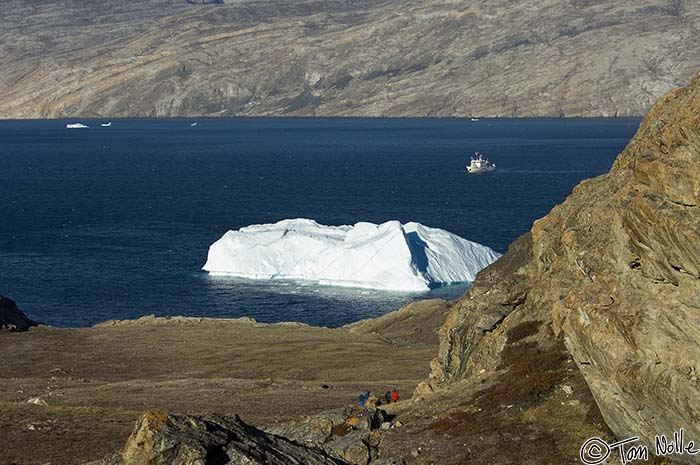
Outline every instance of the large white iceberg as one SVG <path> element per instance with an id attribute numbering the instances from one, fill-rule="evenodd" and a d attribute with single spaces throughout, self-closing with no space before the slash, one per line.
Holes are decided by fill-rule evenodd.
<path id="1" fill-rule="evenodd" d="M 488 247 L 469 241 L 449 232 L 412 222 L 403 225 L 396 220 L 380 224 L 361 222 L 351 226 L 325 226 L 308 219 L 291 219 L 272 224 L 254 225 L 225 233 L 223 237 L 210 246 L 207 261 L 203 268 L 212 275 L 262 279 L 306 280 L 326 285 L 404 291 L 423 291 L 448 283 L 474 281 L 476 273 L 496 260 L 501 255 Z"/>

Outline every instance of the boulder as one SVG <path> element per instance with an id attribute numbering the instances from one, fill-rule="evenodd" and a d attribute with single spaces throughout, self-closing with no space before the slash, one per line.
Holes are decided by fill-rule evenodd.
<path id="1" fill-rule="evenodd" d="M 327 444 L 325 449 L 334 456 L 342 459 L 354 465 L 366 465 L 369 463 L 371 456 L 377 454 L 371 454 L 371 450 L 367 436 L 368 433 L 358 430 L 354 430 L 349 433 L 332 441 Z"/>
<path id="2" fill-rule="evenodd" d="M 0 330 L 3 330 L 11 332 L 19 332 L 26 331 L 31 327 L 39 324 L 26 317 L 23 312 L 19 310 L 14 301 L 6 297 L 0 296 Z"/>
<path id="3" fill-rule="evenodd" d="M 265 432 L 286 437 L 300 444 L 321 449 L 327 441 L 335 434 L 343 434 L 346 430 L 345 426 L 347 419 L 344 409 L 334 409 L 300 419 L 276 424 L 265 428 Z"/>
<path id="4" fill-rule="evenodd" d="M 327 411 L 305 418 L 279 424 L 266 428 L 266 432 L 283 436 L 300 444 L 322 449 L 330 455 L 354 465 L 365 465 L 378 456 L 378 448 L 381 441 L 381 425 L 386 422 L 386 413 L 380 409 L 367 407 L 350 406 L 344 409 L 336 409 Z"/>

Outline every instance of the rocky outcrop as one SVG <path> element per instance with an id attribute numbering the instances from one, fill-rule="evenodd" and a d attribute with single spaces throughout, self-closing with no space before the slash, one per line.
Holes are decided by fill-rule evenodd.
<path id="1" fill-rule="evenodd" d="M 645 443 L 653 444 L 655 434 L 671 434 L 683 427 L 687 438 L 700 439 L 700 427 L 695 419 L 700 415 L 700 388 L 696 366 L 700 356 L 700 238 L 700 74 L 688 86 L 665 95 L 646 116 L 636 136 L 616 161 L 609 174 L 580 183 L 564 203 L 533 225 L 532 232 L 515 242 L 505 256 L 479 275 L 473 287 L 457 304 L 441 330 L 441 348 L 430 379 L 418 389 L 424 393 L 482 373 L 506 368 L 504 354 L 512 355 L 511 346 L 527 336 L 531 349 L 543 350 L 549 345 L 563 343 L 578 365 L 609 427 L 619 437 L 640 436 Z M 685 454 L 676 459 L 698 461 L 699 457 Z"/>
<path id="2" fill-rule="evenodd" d="M 14 301 L 6 297 L 0 296 L 0 330 L 15 332 L 26 331 L 31 327 L 39 324 L 29 319 L 16 305 Z"/>
<path id="3" fill-rule="evenodd" d="M 375 408 L 348 407 L 344 409 L 322 412 L 313 416 L 272 426 L 263 431 L 245 423 L 238 416 L 228 417 L 217 415 L 198 416 L 165 414 L 160 412 L 150 412 L 141 416 L 121 453 L 110 454 L 103 459 L 86 465 L 201 465 L 205 464 L 236 465 L 242 464 L 287 465 L 299 464 L 310 465 L 366 465 L 378 458 L 378 449 L 381 439 L 380 427 L 386 429 L 396 426 L 385 418 L 385 412 Z"/>
<path id="4" fill-rule="evenodd" d="M 111 455 L 93 465 L 202 465 L 206 464 L 231 465 L 249 464 L 272 465 L 344 465 L 345 462 L 330 457 L 322 451 L 300 445 L 281 437 L 266 433 L 243 422 L 239 417 L 171 415 L 158 412 L 150 412 L 142 416 L 138 421 L 121 454 Z"/>
<path id="5" fill-rule="evenodd" d="M 394 427 L 395 423 L 390 421 L 385 412 L 377 408 L 359 407 L 350 407 L 327 411 L 308 417 L 299 420 L 287 422 L 266 428 L 267 432 L 286 437 L 300 444 L 324 450 L 332 456 L 354 465 L 366 465 L 378 458 L 378 450 L 381 440 L 381 428 L 388 429 Z"/>
<path id="6" fill-rule="evenodd" d="M 389 0 L 380 2 L 365 0 L 237 1 L 219 5 L 189 4 L 185 1 L 151 0 L 130 3 L 128 9 L 119 3 L 70 0 L 47 0 L 40 2 L 16 1 L 0 11 L 0 118 L 87 117 L 279 115 L 328 116 L 609 116 L 642 115 L 656 98 L 672 88 L 685 84 L 700 63 L 700 9 L 690 0 L 617 1 L 551 0 L 532 2 L 504 0 L 407 1 Z M 213 3 L 209 0 L 190 0 L 195 3 Z"/>

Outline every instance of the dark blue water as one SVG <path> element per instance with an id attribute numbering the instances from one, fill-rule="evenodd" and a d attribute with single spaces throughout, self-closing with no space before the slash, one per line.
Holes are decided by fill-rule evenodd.
<path id="1" fill-rule="evenodd" d="M 12 297 L 31 317 L 53 325 L 81 326 L 112 318 L 131 318 L 146 314 L 230 317 L 247 315 L 266 322 L 289 320 L 332 326 L 384 313 L 414 299 L 435 296 L 452 298 L 464 292 L 465 286 L 452 286 L 418 295 L 306 286 L 290 283 L 269 284 L 226 278 L 212 278 L 200 271 L 209 245 L 229 229 L 303 216 L 330 225 L 398 219 L 442 228 L 503 252 L 509 243 L 565 198 L 578 181 L 604 173 L 637 129 L 639 119 L 535 120 L 381 119 L 200 119 L 197 127 L 189 127 L 190 120 L 115 120 L 111 129 L 100 128 L 98 122 L 86 121 L 93 129 L 65 130 L 66 121 L 0 122 L 0 293 Z M 496 172 L 475 176 L 464 173 L 469 154 L 483 151 L 499 166 Z"/>

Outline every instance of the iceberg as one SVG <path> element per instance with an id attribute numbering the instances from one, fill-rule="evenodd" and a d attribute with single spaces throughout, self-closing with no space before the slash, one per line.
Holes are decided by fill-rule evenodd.
<path id="1" fill-rule="evenodd" d="M 378 224 L 361 222 L 351 226 L 326 226 L 309 219 L 289 219 L 272 224 L 254 225 L 227 232 L 209 248 L 208 257 L 203 269 L 213 276 L 233 276 L 242 278 L 272 280 L 276 279 L 310 281 L 322 285 L 326 285 L 400 291 L 424 291 L 450 283 L 473 281 L 478 272 L 499 258 L 500 254 L 485 246 L 467 240 L 441 229 L 427 227 L 413 222 L 402 224 L 396 220 Z"/>

